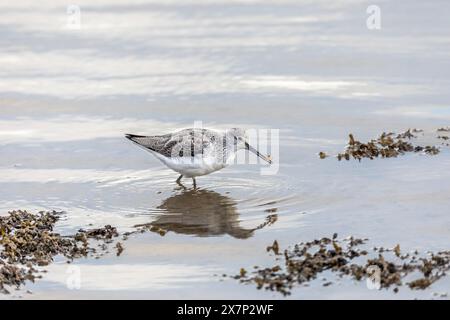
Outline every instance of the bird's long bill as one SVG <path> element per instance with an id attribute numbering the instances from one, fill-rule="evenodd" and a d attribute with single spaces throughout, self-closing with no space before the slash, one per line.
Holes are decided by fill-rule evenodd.
<path id="1" fill-rule="evenodd" d="M 247 149 L 255 154 L 262 159 L 270 164 L 272 164 L 272 162 L 269 158 L 262 154 L 257 150 L 251 146 L 246 142 L 245 141 L 245 145 L 246 149 Z"/>

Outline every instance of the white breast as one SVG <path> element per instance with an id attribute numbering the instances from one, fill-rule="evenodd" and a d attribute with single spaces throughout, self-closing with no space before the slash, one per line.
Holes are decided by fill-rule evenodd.
<path id="1" fill-rule="evenodd" d="M 160 154 L 156 152 L 152 152 L 156 157 L 168 167 L 186 177 L 192 177 L 204 175 L 220 170 L 227 166 L 227 163 L 222 161 L 218 162 L 216 157 L 210 156 L 205 157 L 200 154 L 192 158 L 188 157 L 165 157 Z"/>

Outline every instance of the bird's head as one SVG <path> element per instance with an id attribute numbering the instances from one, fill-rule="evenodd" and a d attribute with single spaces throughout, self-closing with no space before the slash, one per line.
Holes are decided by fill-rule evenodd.
<path id="1" fill-rule="evenodd" d="M 257 156 L 265 161 L 270 164 L 272 163 L 272 160 L 268 157 L 260 153 L 257 149 L 253 147 L 248 143 L 249 137 L 247 132 L 246 129 L 240 128 L 232 128 L 227 131 L 228 135 L 230 135 L 232 138 L 238 150 L 241 149 L 245 149 L 257 155 Z"/>

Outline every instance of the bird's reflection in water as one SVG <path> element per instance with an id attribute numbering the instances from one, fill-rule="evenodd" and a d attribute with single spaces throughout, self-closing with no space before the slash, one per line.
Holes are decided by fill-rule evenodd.
<path id="1" fill-rule="evenodd" d="M 200 189 L 185 189 L 179 194 L 167 198 L 158 208 L 164 212 L 152 222 L 141 227 L 145 226 L 149 230 L 158 232 L 162 235 L 170 231 L 181 234 L 195 235 L 201 237 L 226 235 L 227 234 L 235 238 L 244 239 L 251 237 L 255 231 L 263 228 L 268 225 L 272 224 L 278 219 L 276 214 L 269 215 L 264 222 L 253 228 L 244 228 L 239 225 L 239 215 L 236 202 L 231 198 L 210 190 Z"/>

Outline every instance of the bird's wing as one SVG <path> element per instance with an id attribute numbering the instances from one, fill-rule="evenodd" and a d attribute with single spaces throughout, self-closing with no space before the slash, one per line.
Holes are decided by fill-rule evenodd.
<path id="1" fill-rule="evenodd" d="M 212 143 L 217 139 L 217 134 L 211 130 L 201 129 L 185 129 L 171 135 L 171 139 L 166 142 L 165 147 L 170 154 L 171 157 L 193 157 L 199 154 L 203 154 L 212 147 Z"/>
<path id="2" fill-rule="evenodd" d="M 220 139 L 220 135 L 214 131 L 203 129 L 185 129 L 172 134 L 157 136 L 142 136 L 127 134 L 126 137 L 132 141 L 143 147 L 159 153 L 166 157 L 193 157 L 198 154 L 204 154 L 205 150 L 209 149 L 214 142 L 218 139 Z"/>

